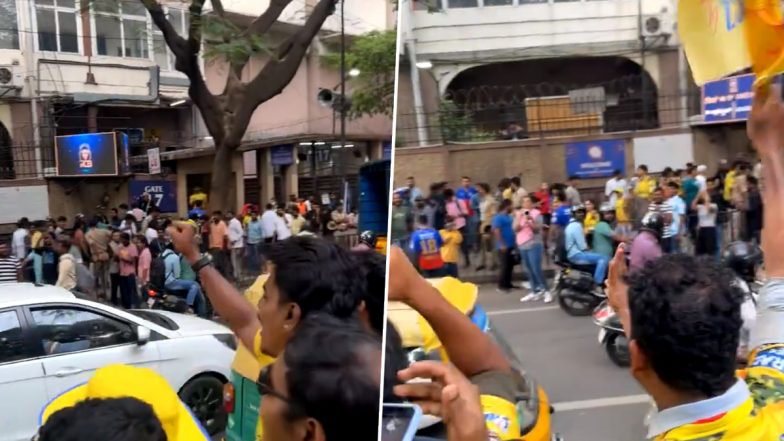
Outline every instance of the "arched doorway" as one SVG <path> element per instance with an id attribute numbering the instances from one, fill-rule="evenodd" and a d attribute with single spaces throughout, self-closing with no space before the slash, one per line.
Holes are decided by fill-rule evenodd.
<path id="1" fill-rule="evenodd" d="M 541 106 L 541 113 L 552 113 L 551 117 L 555 122 L 565 110 L 545 108 L 558 100 L 530 100 L 535 98 L 564 97 L 559 105 L 566 106 L 573 116 L 590 111 L 597 114 L 595 130 L 602 133 L 655 128 L 659 127 L 657 88 L 651 76 L 636 63 L 624 57 L 572 57 L 516 61 L 488 64 L 467 69 L 456 76 L 447 87 L 445 97 L 448 118 L 469 119 L 483 133 L 495 134 L 512 124 L 522 127 L 521 137 L 549 136 L 546 129 L 537 130 L 527 124 L 532 105 Z M 594 88 L 603 88 L 601 101 L 580 101 L 568 95 Z M 600 98 L 584 97 L 581 99 L 596 100 Z"/>
<path id="2" fill-rule="evenodd" d="M 16 177 L 13 149 L 13 144 L 11 136 L 4 124 L 0 121 L 0 179 L 15 179 Z"/>

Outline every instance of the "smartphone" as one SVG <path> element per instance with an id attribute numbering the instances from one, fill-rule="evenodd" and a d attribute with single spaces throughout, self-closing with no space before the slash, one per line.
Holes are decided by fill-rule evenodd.
<path id="1" fill-rule="evenodd" d="M 418 429 L 419 422 L 422 417 L 422 411 L 419 406 L 411 404 L 388 404 L 383 404 L 381 434 L 381 441 L 412 441 L 414 438 Z"/>

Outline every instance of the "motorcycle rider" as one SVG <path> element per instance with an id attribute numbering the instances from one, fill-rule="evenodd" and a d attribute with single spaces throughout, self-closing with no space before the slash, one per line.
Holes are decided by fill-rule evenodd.
<path id="1" fill-rule="evenodd" d="M 625 237 L 621 234 L 619 230 L 614 227 L 616 210 L 612 204 L 604 203 L 600 208 L 601 219 L 594 228 L 593 233 L 592 247 L 595 252 L 604 255 L 609 259 L 613 256 L 615 248 L 613 244 L 625 241 Z"/>
<path id="2" fill-rule="evenodd" d="M 649 212 L 642 218 L 640 231 L 631 244 L 630 259 L 630 271 L 635 271 L 642 268 L 649 262 L 658 259 L 662 254 L 661 240 L 664 229 L 664 219 L 660 213 L 656 212 Z"/>
<path id="3" fill-rule="evenodd" d="M 725 265 L 732 269 L 736 276 L 734 283 L 745 293 L 746 298 L 741 307 L 741 317 L 744 323 L 741 328 L 738 355 L 739 360 L 744 362 L 748 358 L 750 334 L 756 321 L 756 295 L 750 287 L 756 280 L 756 272 L 763 260 L 762 250 L 758 246 L 745 242 L 739 241 L 731 243 L 727 248 L 724 255 Z"/>
<path id="4" fill-rule="evenodd" d="M 192 280 L 186 280 L 181 278 L 181 264 L 180 257 L 173 249 L 173 243 L 169 242 L 166 245 L 164 250 L 161 255 L 164 260 L 166 277 L 164 286 L 166 290 L 178 291 L 187 290 L 186 302 L 189 308 L 194 310 L 200 317 L 205 317 L 207 313 L 206 302 L 200 284 Z"/>
<path id="5" fill-rule="evenodd" d="M 587 212 L 585 207 L 581 205 L 572 207 L 572 217 L 568 225 L 565 230 L 565 249 L 569 262 L 578 265 L 595 265 L 594 276 L 594 281 L 599 288 L 603 283 L 606 275 L 609 262 L 609 258 L 601 254 L 589 251 L 584 232 L 583 223 Z"/>

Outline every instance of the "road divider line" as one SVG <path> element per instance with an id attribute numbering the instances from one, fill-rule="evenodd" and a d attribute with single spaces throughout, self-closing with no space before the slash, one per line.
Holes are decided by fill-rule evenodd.
<path id="1" fill-rule="evenodd" d="M 650 397 L 646 394 L 641 394 L 639 395 L 635 395 L 615 397 L 610 397 L 575 401 L 556 403 L 552 405 L 556 412 L 562 412 L 600 408 L 626 405 L 650 403 Z"/>
<path id="2" fill-rule="evenodd" d="M 529 312 L 543 311 L 550 310 L 559 309 L 559 306 L 544 306 L 542 307 L 524 308 L 504 310 L 500 310 L 488 311 L 486 315 L 492 316 L 513 314 Z"/>

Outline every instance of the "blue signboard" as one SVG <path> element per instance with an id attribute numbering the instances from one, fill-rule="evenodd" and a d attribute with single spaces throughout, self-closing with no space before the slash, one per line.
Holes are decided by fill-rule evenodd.
<path id="1" fill-rule="evenodd" d="M 726 78 L 704 84 L 702 88 L 702 113 L 704 122 L 722 122 L 743 121 L 747 119 L 751 109 L 753 98 L 753 84 L 755 80 L 755 74 L 744 75 Z"/>
<path id="2" fill-rule="evenodd" d="M 384 141 L 382 145 L 382 158 L 385 159 L 391 159 L 392 149 L 392 145 L 391 141 Z"/>
<path id="3" fill-rule="evenodd" d="M 625 175 L 625 141 L 621 139 L 615 140 L 603 140 L 569 143 L 566 147 L 566 168 L 567 176 L 581 178 L 599 178 L 612 176 L 616 169 Z"/>
<path id="4" fill-rule="evenodd" d="M 130 202 L 133 203 L 139 200 L 143 193 L 149 193 L 154 204 L 159 207 L 162 212 L 167 213 L 173 213 L 177 212 L 177 205 L 176 182 L 172 181 L 158 180 L 140 181 L 142 180 L 133 180 L 129 182 L 129 192 Z"/>
<path id="5" fill-rule="evenodd" d="M 114 132 L 107 133 L 90 133 L 56 137 L 55 144 L 57 176 L 105 176 L 118 174 L 118 163 L 116 137 Z"/>
<path id="6" fill-rule="evenodd" d="M 282 166 L 294 164 L 293 149 L 294 145 L 280 145 L 271 147 L 271 165 L 276 166 Z"/>

